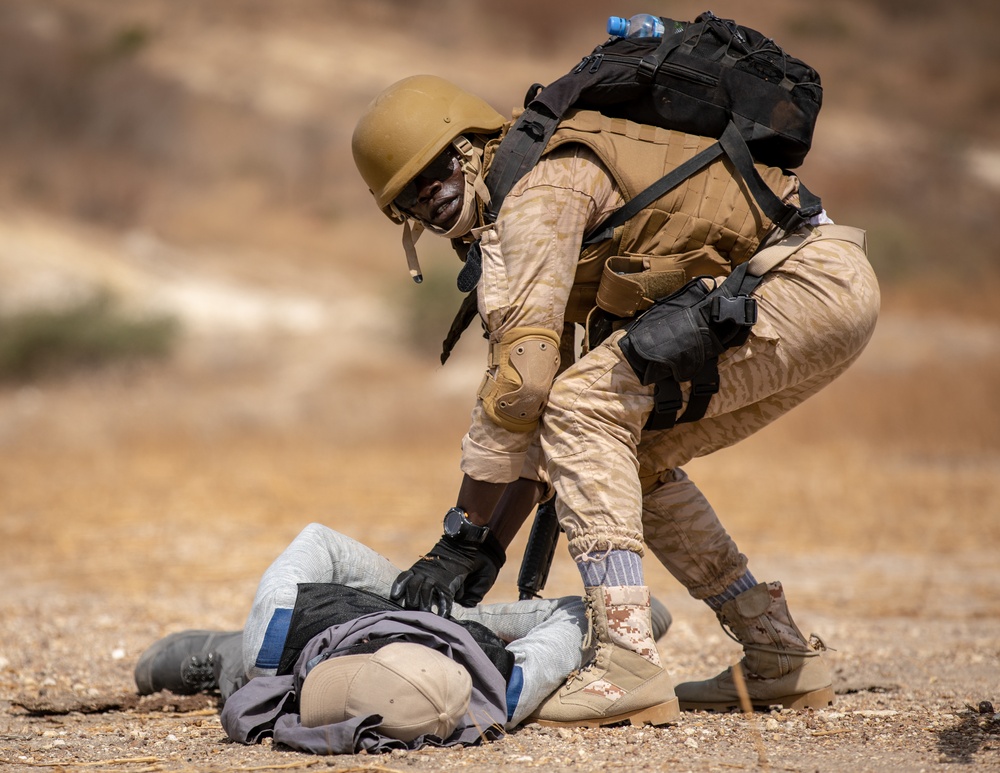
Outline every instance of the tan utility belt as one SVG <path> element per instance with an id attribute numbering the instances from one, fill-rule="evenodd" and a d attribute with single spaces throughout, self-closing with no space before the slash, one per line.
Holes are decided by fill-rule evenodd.
<path id="1" fill-rule="evenodd" d="M 617 256 L 609 258 L 605 264 L 596 296 L 597 306 L 618 317 L 628 318 L 651 307 L 657 299 L 665 297 L 680 289 L 690 279 L 679 265 L 688 264 L 699 251 L 665 256 Z M 866 250 L 865 231 L 853 227 L 829 224 L 816 227 L 806 227 L 786 236 L 774 245 L 762 249 L 751 258 L 747 270 L 752 275 L 761 276 L 774 268 L 807 244 L 822 240 L 832 239 L 850 242 Z"/>

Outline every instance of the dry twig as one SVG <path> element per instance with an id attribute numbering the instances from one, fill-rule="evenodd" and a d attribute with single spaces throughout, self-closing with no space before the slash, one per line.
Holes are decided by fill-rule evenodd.
<path id="1" fill-rule="evenodd" d="M 750 730 L 758 755 L 758 762 L 761 768 L 766 771 L 770 768 L 762 736 L 759 730 L 756 719 L 743 674 L 741 662 L 737 662 L 731 668 L 734 684 L 738 693 L 742 710 L 748 721 Z"/>

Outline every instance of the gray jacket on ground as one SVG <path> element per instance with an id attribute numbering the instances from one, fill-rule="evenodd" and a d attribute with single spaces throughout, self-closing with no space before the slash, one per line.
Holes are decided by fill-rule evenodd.
<path id="1" fill-rule="evenodd" d="M 345 754 L 363 752 L 383 752 L 395 749 L 416 749 L 426 745 L 445 746 L 475 744 L 483 738 L 491 739 L 502 735 L 507 713 L 505 696 L 506 684 L 501 674 L 464 628 L 454 622 L 432 614 L 414 611 L 392 611 L 365 615 L 343 625 L 334 626 L 311 639 L 298 658 L 292 675 L 255 677 L 227 699 L 222 712 L 221 722 L 230 739 L 251 745 L 273 734 L 274 741 L 298 750 L 318 754 Z M 464 666 L 472 677 L 472 695 L 468 711 L 453 733 L 444 740 L 427 734 L 407 742 L 385 736 L 378 731 L 380 716 L 358 717 L 340 723 L 310 728 L 301 726 L 298 704 L 302 684 L 312 665 L 321 661 L 326 653 L 347 648 L 373 638 L 419 643 L 439 651 Z"/>

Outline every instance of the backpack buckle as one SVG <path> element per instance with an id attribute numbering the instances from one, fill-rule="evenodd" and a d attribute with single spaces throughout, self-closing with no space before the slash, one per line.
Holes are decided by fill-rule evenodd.
<path id="1" fill-rule="evenodd" d="M 648 83 L 652 80 L 660 66 L 661 62 L 654 56 L 650 55 L 642 58 L 637 65 L 637 77 L 640 83 Z"/>
<path id="2" fill-rule="evenodd" d="M 790 234 L 802 227 L 806 220 L 799 211 L 793 207 L 789 207 L 786 212 L 776 224 L 787 233 Z"/>
<path id="3" fill-rule="evenodd" d="M 536 142 L 541 141 L 545 135 L 545 129 L 541 122 L 537 121 L 524 121 L 518 128 Z"/>

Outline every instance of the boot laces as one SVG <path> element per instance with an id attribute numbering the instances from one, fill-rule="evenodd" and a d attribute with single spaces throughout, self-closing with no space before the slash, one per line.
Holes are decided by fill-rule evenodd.
<path id="1" fill-rule="evenodd" d="M 217 653 L 211 652 L 203 658 L 192 654 L 181 666 L 181 678 L 184 683 L 199 691 L 216 686 L 217 682 L 215 668 Z"/>
<path id="2" fill-rule="evenodd" d="M 594 652 L 592 658 L 578 669 L 574 670 L 567 676 L 565 684 L 569 684 L 587 677 L 596 666 L 598 661 L 598 654 L 602 647 L 613 646 L 599 639 L 596 634 L 594 602 L 590 596 L 584 596 L 587 624 L 587 630 L 582 643 L 582 649 L 583 653 Z"/>
<path id="3" fill-rule="evenodd" d="M 587 623 L 587 630 L 582 643 L 582 647 L 584 651 L 589 650 L 593 645 L 595 637 L 595 618 L 594 605 L 591 597 L 588 595 L 584 597 L 585 603 L 585 611 Z"/>
<path id="4" fill-rule="evenodd" d="M 576 681 L 585 679 L 598 666 L 598 657 L 596 651 L 593 657 L 585 664 L 578 669 L 573 670 L 567 677 L 565 684 L 569 685 Z M 598 648 L 609 646 L 603 643 L 599 643 Z"/>
<path id="5" fill-rule="evenodd" d="M 739 639 L 724 620 L 720 619 L 720 623 L 723 631 L 727 636 L 742 647 L 746 651 L 752 650 L 754 651 L 785 655 L 791 653 L 803 657 L 819 657 L 821 652 L 830 649 L 818 634 L 811 633 L 807 643 L 808 650 L 793 650 L 750 642 L 745 642 Z"/>

